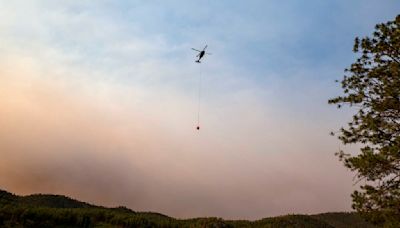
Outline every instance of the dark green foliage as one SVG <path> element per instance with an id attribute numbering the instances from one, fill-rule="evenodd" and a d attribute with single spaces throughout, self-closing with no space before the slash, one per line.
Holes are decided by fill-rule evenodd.
<path id="1" fill-rule="evenodd" d="M 24 197 L 20 197 L 18 203 L 21 204 L 28 204 L 32 206 L 52 207 L 57 208 L 84 208 L 93 207 L 93 205 L 92 205 L 74 200 L 68 197 L 58 195 L 38 194 L 33 194 L 35 195 L 31 195 Z"/>
<path id="2" fill-rule="evenodd" d="M 276 228 L 283 227 L 289 227 L 310 228 L 334 228 L 334 226 L 332 226 L 322 220 L 316 219 L 310 216 L 304 215 L 286 215 L 288 216 L 283 216 L 272 218 L 268 218 L 264 219 L 254 222 L 255 227 L 272 227 Z"/>
<path id="3" fill-rule="evenodd" d="M 349 227 L 349 224 L 352 224 L 351 227 L 370 228 L 372 228 L 377 227 L 365 221 L 362 217 L 357 214 L 353 213 L 345 213 L 341 212 L 343 213 L 327 213 L 315 215 L 311 216 L 315 218 L 323 221 L 334 227 L 339 228 L 345 228 Z"/>
<path id="4" fill-rule="evenodd" d="M 109 208 L 96 206 L 74 200 L 64 196 L 50 195 L 34 195 L 22 197 L 4 191 L 0 191 L 0 227 L 58 227 L 62 228 L 83 227 L 183 227 L 191 228 L 200 227 L 265 227 L 269 228 L 278 227 L 324 227 L 328 228 L 333 227 L 372 227 L 358 216 L 353 213 L 344 213 L 313 215 L 290 215 L 264 219 L 255 221 L 237 220 L 224 220 L 220 218 L 175 219 L 158 213 L 146 212 L 136 212 L 125 207 Z"/>
<path id="5" fill-rule="evenodd" d="M 329 100 L 330 104 L 337 104 L 339 108 L 344 104 L 356 107 L 357 111 L 347 128 L 342 128 L 339 135 L 339 139 L 346 144 L 358 143 L 362 145 L 360 153 L 356 155 L 345 154 L 342 150 L 338 153 L 339 157 L 349 169 L 357 173 L 358 180 L 365 180 L 365 184 L 361 186 L 361 190 L 353 192 L 353 208 L 377 224 L 384 224 L 388 227 L 400 227 L 400 14 L 395 20 L 382 24 L 378 24 L 372 38 L 366 37 L 361 39 L 355 38 L 354 52 L 360 53 L 360 57 L 346 70 L 347 74 L 341 82 L 345 95 Z"/>
<path id="6" fill-rule="evenodd" d="M 13 194 L 3 190 L 0 190 L 0 204 L 3 205 L 8 204 L 14 202 L 18 199 L 18 196 L 13 195 Z"/>

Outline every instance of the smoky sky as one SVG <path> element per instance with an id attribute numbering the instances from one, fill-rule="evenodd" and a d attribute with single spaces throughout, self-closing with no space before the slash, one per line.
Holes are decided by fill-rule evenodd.
<path id="1" fill-rule="evenodd" d="M 352 110 L 339 111 L 327 104 L 328 99 L 341 93 L 334 81 L 343 75 L 343 70 L 354 58 L 351 49 L 354 36 L 368 34 L 375 24 L 392 18 L 398 6 L 391 0 L 387 4 L 359 1 L 350 7 L 347 1 L 324 2 L 312 1 L 305 3 L 269 1 L 230 2 L 192 1 L 147 2 L 103 1 L 97 4 L 78 1 L 0 1 L 0 188 L 19 194 L 45 193 L 62 194 L 87 202 L 107 206 L 123 205 L 137 211 L 154 211 L 180 218 L 210 216 L 238 219 L 254 219 L 291 213 L 314 213 L 351 210 L 351 193 L 354 189 L 353 174 L 340 163 L 333 153 L 344 147 L 328 132 L 337 130 L 351 118 Z M 201 65 L 195 63 L 192 48 L 202 48 L 206 43 L 213 54 L 204 58 Z M 197 132 L 198 82 L 201 71 L 202 77 L 201 130 Z M 345 151 L 356 152 L 356 148 L 349 148 Z"/>
<path id="2" fill-rule="evenodd" d="M 229 117 L 210 115 L 213 111 L 221 108 L 209 104 L 204 128 L 199 132 L 195 132 L 192 112 L 183 110 L 195 110 L 191 102 L 179 97 L 166 98 L 173 107 L 182 111 L 176 113 L 163 107 L 146 107 L 129 105 L 122 97 L 136 96 L 130 92 L 109 92 L 112 102 L 98 103 L 84 92 L 76 91 L 72 95 L 66 82 L 42 80 L 35 77 L 37 73 L 25 63 L 12 62 L 13 68 L 3 65 L 1 99 L 0 137 L 1 165 L 1 187 L 20 194 L 43 193 L 64 194 L 93 203 L 109 206 L 125 205 L 135 210 L 146 211 L 156 211 L 177 217 L 218 216 L 229 218 L 257 218 L 288 213 L 314 213 L 326 211 L 349 210 L 349 194 L 351 190 L 351 181 L 347 172 L 336 160 L 333 155 L 335 148 L 324 145 L 337 145 L 315 128 L 308 136 L 300 133 L 317 127 L 291 121 L 289 116 L 283 116 L 266 110 L 251 97 L 244 96 L 239 99 L 250 100 L 221 113 L 231 113 Z M 145 113 L 135 108 L 145 109 Z"/>

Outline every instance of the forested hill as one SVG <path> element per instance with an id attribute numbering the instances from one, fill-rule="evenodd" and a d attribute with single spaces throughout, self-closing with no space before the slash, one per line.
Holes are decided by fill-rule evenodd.
<path id="1" fill-rule="evenodd" d="M 109 208 L 93 205 L 75 200 L 65 196 L 57 195 L 36 194 L 27 196 L 18 196 L 6 191 L 0 190 L 0 227 L 109 227 L 305 227 L 309 228 L 318 227 L 324 227 L 328 228 L 337 227 L 364 227 L 362 228 L 374 227 L 366 222 L 355 213 L 329 213 L 314 215 L 289 215 L 263 219 L 255 221 L 237 220 L 225 220 L 218 218 L 175 219 L 158 213 L 146 212 L 136 212 L 125 207 Z"/>

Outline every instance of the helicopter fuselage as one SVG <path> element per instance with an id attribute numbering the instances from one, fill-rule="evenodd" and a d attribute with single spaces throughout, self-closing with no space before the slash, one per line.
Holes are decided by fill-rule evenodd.
<path id="1" fill-rule="evenodd" d="M 200 59 L 204 56 L 205 52 L 206 51 L 201 51 L 199 55 L 199 59 Z"/>
<path id="2" fill-rule="evenodd" d="M 205 55 L 205 51 L 201 51 L 198 55 L 199 58 L 196 62 L 200 63 L 201 58 Z"/>
<path id="3" fill-rule="evenodd" d="M 206 51 L 205 51 L 207 47 L 207 45 L 203 48 L 204 49 L 200 51 L 200 50 L 192 48 L 192 50 L 199 52 L 199 54 L 195 57 L 198 57 L 198 60 L 195 61 L 198 63 L 200 63 L 200 61 L 206 53 Z M 210 54 L 212 53 L 208 53 L 206 54 Z"/>

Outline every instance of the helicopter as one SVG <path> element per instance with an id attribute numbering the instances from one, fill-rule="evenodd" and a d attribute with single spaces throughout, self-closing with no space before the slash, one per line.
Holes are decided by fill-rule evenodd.
<path id="1" fill-rule="evenodd" d="M 205 51 L 208 46 L 206 45 L 203 49 L 202 51 L 192 48 L 192 50 L 199 52 L 199 54 L 195 57 L 198 57 L 198 60 L 194 62 L 201 63 L 200 61 L 202 57 L 206 54 L 211 55 L 211 53 L 209 53 L 205 52 Z"/>

